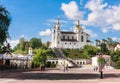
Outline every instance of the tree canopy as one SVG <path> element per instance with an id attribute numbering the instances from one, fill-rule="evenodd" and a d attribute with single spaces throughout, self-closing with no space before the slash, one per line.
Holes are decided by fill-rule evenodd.
<path id="1" fill-rule="evenodd" d="M 39 67 L 41 65 L 45 65 L 46 63 L 46 50 L 44 49 L 37 49 L 37 51 L 33 59 L 33 61 L 32 61 L 35 67 Z"/>
<path id="2" fill-rule="evenodd" d="M 6 9 L 6 8 L 1 5 L 0 6 L 0 44 L 3 45 L 3 44 L 9 36 L 8 29 L 8 28 L 10 24 L 10 20 L 9 16 L 10 18 L 10 14 Z"/>
<path id="3" fill-rule="evenodd" d="M 120 51 L 119 50 L 111 52 L 110 56 L 111 54 L 111 59 L 114 63 L 115 61 L 115 68 L 119 68 L 120 70 Z"/>
<path id="4" fill-rule="evenodd" d="M 85 45 L 82 49 L 62 49 L 62 50 L 65 55 L 66 56 L 70 58 L 74 58 L 73 59 L 77 58 L 78 60 L 78 58 L 81 59 L 89 59 L 96 54 L 96 53 L 99 49 L 97 47 L 89 45 Z"/>
<path id="5" fill-rule="evenodd" d="M 9 36 L 9 32 L 8 31 L 11 19 L 10 21 L 10 14 L 6 9 L 6 8 L 1 5 L 0 6 L 0 53 L 2 53 L 7 49 L 3 49 L 6 48 L 4 44 L 4 43 L 7 39 Z"/>
<path id="6" fill-rule="evenodd" d="M 36 48 L 40 48 L 42 45 L 41 39 L 39 38 L 32 38 L 30 41 L 30 45 L 33 49 Z"/>

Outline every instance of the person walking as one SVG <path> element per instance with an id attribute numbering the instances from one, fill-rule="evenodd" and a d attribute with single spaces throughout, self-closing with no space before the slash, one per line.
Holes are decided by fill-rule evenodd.
<path id="1" fill-rule="evenodd" d="M 68 72 L 68 64 L 66 64 L 66 72 Z"/>

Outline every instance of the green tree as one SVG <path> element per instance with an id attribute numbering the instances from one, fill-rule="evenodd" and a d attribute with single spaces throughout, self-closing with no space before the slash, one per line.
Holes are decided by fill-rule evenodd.
<path id="1" fill-rule="evenodd" d="M 25 50 L 25 43 L 26 41 L 24 37 L 22 39 L 21 37 L 19 42 L 20 44 L 19 48 L 21 51 Z"/>
<path id="2" fill-rule="evenodd" d="M 43 43 L 42 45 L 41 39 L 37 38 L 33 38 L 29 40 L 31 41 L 26 41 L 24 37 L 22 38 L 20 38 L 19 43 L 17 45 L 16 47 L 15 45 L 14 52 L 15 53 L 27 54 L 30 46 L 31 47 L 33 48 L 33 53 L 36 53 L 36 49 L 43 48 L 43 49 L 47 49 L 47 48 Z"/>
<path id="3" fill-rule="evenodd" d="M 84 52 L 89 54 L 90 57 L 95 56 L 93 55 L 97 55 L 96 54 L 99 50 L 100 49 L 95 46 L 89 45 L 85 45 L 82 50 L 83 52 L 84 54 Z"/>
<path id="4" fill-rule="evenodd" d="M 108 54 L 109 52 L 109 51 L 106 44 L 105 43 L 101 43 L 101 47 L 100 45 L 101 49 L 101 52 L 104 54 Z"/>
<path id="5" fill-rule="evenodd" d="M 99 46 L 100 42 L 101 41 L 96 39 L 95 42 L 96 42 L 96 46 Z"/>
<path id="6" fill-rule="evenodd" d="M 120 69 L 120 61 L 119 59 L 116 63 L 115 67 L 116 69 Z"/>
<path id="7" fill-rule="evenodd" d="M 26 41 L 24 37 L 22 38 L 20 38 L 19 43 L 18 43 L 16 47 L 15 45 L 14 52 L 14 53 L 27 54 L 28 52 L 29 46 L 30 48 L 29 41 Z"/>
<path id="8" fill-rule="evenodd" d="M 48 40 L 45 44 L 46 47 L 50 47 L 50 42 Z"/>
<path id="9" fill-rule="evenodd" d="M 112 38 L 107 38 L 107 46 L 109 50 L 114 50 L 114 48 L 116 45 L 117 44 L 120 42 L 115 41 L 114 42 Z"/>
<path id="10" fill-rule="evenodd" d="M 119 50 L 111 52 L 110 56 L 111 54 L 111 59 L 114 63 L 115 61 L 115 68 L 120 68 L 120 51 Z"/>
<path id="11" fill-rule="evenodd" d="M 44 49 L 38 49 L 34 57 L 32 62 L 34 63 L 34 66 L 39 67 L 41 65 L 45 65 L 46 63 L 46 50 Z"/>
<path id="12" fill-rule="evenodd" d="M 47 59 L 48 58 L 57 58 L 55 54 L 52 50 L 52 48 L 51 50 L 50 48 L 46 50 Z"/>
<path id="13" fill-rule="evenodd" d="M 111 60 L 115 62 L 117 62 L 120 58 L 120 51 L 118 50 L 116 51 L 111 52 L 110 57 L 111 55 Z"/>
<path id="14" fill-rule="evenodd" d="M 40 38 L 32 38 L 30 41 L 30 45 L 33 49 L 38 48 L 40 48 L 42 45 L 42 43 Z"/>
<path id="15" fill-rule="evenodd" d="M 8 29 L 8 28 L 10 24 L 10 14 L 6 9 L 6 8 L 1 5 L 0 6 L 0 48 L 1 48 L 3 44 L 9 36 Z"/>
<path id="16" fill-rule="evenodd" d="M 107 40 L 106 39 L 102 39 L 102 41 L 98 40 L 96 40 L 96 42 L 97 44 L 95 45 L 101 49 L 98 50 L 104 54 L 109 54 L 108 45 L 107 44 Z"/>
<path id="17" fill-rule="evenodd" d="M 99 58 L 98 61 L 98 63 L 104 66 L 106 62 L 104 58 Z"/>
<path id="18" fill-rule="evenodd" d="M 86 59 L 90 59 L 90 57 L 87 51 L 86 51 L 82 53 L 83 58 Z"/>

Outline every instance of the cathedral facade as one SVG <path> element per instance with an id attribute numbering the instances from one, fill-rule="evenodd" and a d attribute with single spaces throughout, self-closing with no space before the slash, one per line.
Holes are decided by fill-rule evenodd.
<path id="1" fill-rule="evenodd" d="M 58 21 L 55 25 L 52 30 L 52 37 L 51 48 L 64 48 L 75 49 L 79 49 L 83 47 L 84 45 L 91 44 L 90 40 L 88 39 L 90 39 L 90 35 L 85 32 L 84 31 L 82 27 L 82 25 L 81 27 L 78 19 L 78 23 L 75 25 L 74 30 L 73 32 L 63 31 L 61 31 L 60 23 L 59 20 Z"/>

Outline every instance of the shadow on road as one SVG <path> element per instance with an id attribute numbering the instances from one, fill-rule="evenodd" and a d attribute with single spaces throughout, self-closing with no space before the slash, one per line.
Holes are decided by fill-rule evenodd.
<path id="1" fill-rule="evenodd" d="M 17 73 L 13 72 L 15 73 L 9 72 L 11 73 L 0 73 L 0 78 L 4 78 L 19 79 L 23 79 L 21 80 L 28 79 L 32 79 L 36 80 L 34 79 L 39 80 L 72 80 L 87 79 L 97 79 L 98 78 L 98 74 L 89 74 L 91 73 L 84 74 L 70 73 L 24 73 L 20 72 L 20 73 L 15 72 Z"/>
<path id="2" fill-rule="evenodd" d="M 95 73 L 88 73 L 90 72 L 82 73 L 48 73 L 34 72 L 35 73 L 31 72 L 9 72 L 7 73 L 0 73 L 0 78 L 17 79 L 23 80 L 27 79 L 31 80 L 29 79 L 34 80 L 76 80 L 85 79 L 83 80 L 88 79 L 99 79 L 99 74 Z M 104 74 L 104 79 L 111 78 L 115 78 L 118 77 L 114 74 Z"/>

